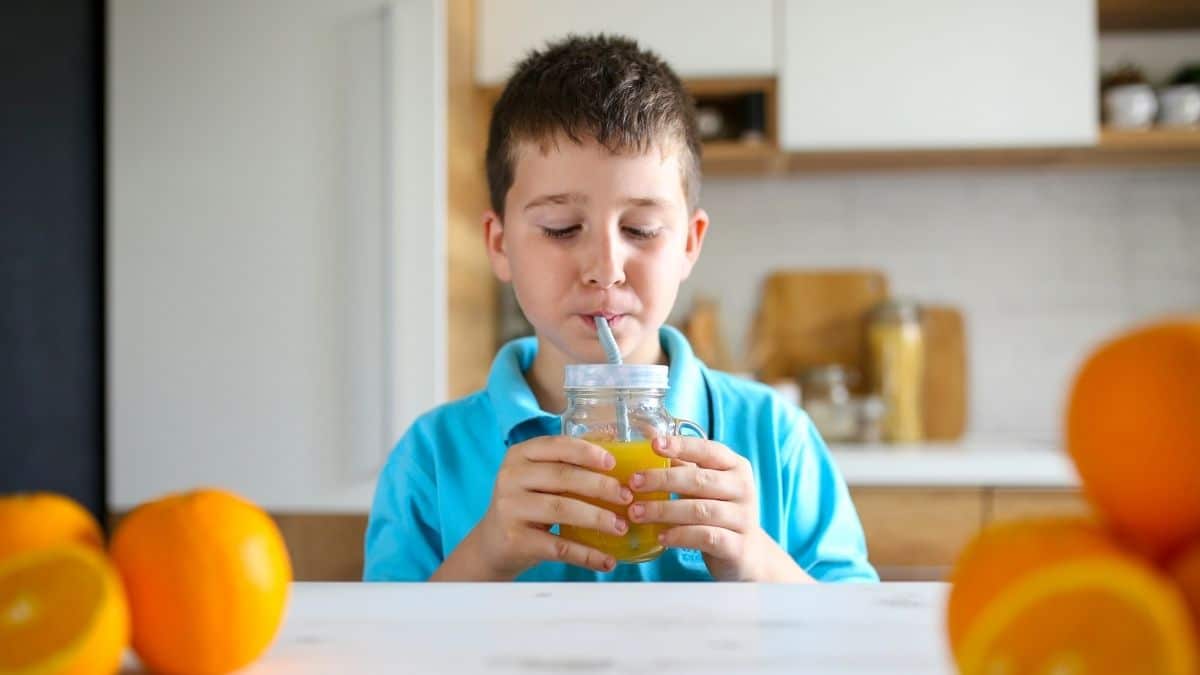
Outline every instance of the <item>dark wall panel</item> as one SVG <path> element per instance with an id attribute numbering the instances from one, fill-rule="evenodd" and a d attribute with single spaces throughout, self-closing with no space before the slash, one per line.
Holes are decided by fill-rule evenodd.
<path id="1" fill-rule="evenodd" d="M 101 3 L 64 0 L 6 0 L 0 4 L 0 491 L 43 489 L 69 493 L 100 515 L 104 506 L 103 295 L 103 7 Z"/>

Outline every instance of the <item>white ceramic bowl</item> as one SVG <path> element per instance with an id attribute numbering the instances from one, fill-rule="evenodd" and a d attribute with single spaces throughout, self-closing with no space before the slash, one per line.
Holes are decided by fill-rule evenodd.
<path id="1" fill-rule="evenodd" d="M 1166 126 L 1192 126 L 1200 123 L 1200 86 L 1192 84 L 1183 84 L 1169 87 L 1161 90 L 1159 98 L 1161 107 L 1160 114 L 1160 122 Z"/>
<path id="2" fill-rule="evenodd" d="M 1153 123 L 1158 109 L 1158 102 L 1154 91 L 1148 84 L 1131 84 L 1112 87 L 1105 92 L 1104 103 L 1107 125 L 1117 128 L 1147 128 Z"/>

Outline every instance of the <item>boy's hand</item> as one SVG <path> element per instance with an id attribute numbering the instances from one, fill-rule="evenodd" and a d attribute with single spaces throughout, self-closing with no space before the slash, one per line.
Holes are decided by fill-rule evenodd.
<path id="1" fill-rule="evenodd" d="M 537 437 L 510 448 L 498 472 L 489 509 L 472 534 L 476 539 L 482 559 L 494 578 L 512 579 L 540 561 L 559 561 L 603 572 L 611 571 L 617 563 L 612 557 L 594 549 L 552 534 L 548 531 L 554 523 L 578 526 L 618 535 L 627 532 L 628 524 L 612 512 L 567 495 L 577 495 L 624 506 L 632 503 L 632 493 L 615 479 L 601 473 L 615 466 L 615 458 L 601 447 L 582 440 L 563 436 Z"/>
<path id="2" fill-rule="evenodd" d="M 657 453 L 672 460 L 671 468 L 647 470 L 631 475 L 629 483 L 635 492 L 674 492 L 680 497 L 676 500 L 635 502 L 628 509 L 630 520 L 639 523 L 655 522 L 674 525 L 661 535 L 662 543 L 669 547 L 700 549 L 712 577 L 717 580 L 767 581 L 772 580 L 806 581 L 811 579 L 761 527 L 754 475 L 750 462 L 720 443 L 692 437 L 668 436 L 655 439 L 651 445 Z"/>

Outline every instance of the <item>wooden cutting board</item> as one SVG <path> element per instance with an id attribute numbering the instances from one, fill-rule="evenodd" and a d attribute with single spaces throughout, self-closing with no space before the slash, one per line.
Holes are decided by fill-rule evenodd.
<path id="1" fill-rule="evenodd" d="M 865 324 L 867 311 L 889 296 L 887 278 L 881 271 L 869 269 L 834 269 L 830 270 L 785 270 L 771 273 L 764 283 L 759 309 L 752 332 L 750 357 L 751 365 L 762 381 L 769 382 L 800 377 L 808 368 L 833 363 L 842 364 L 858 371 L 861 377 L 856 390 L 861 391 L 865 383 Z"/>
<path id="2" fill-rule="evenodd" d="M 967 420 L 968 387 L 965 324 L 962 313 L 950 306 L 923 305 L 922 325 L 925 348 L 925 368 L 923 404 L 923 424 L 925 438 L 936 441 L 950 441 L 960 439 L 965 432 Z"/>

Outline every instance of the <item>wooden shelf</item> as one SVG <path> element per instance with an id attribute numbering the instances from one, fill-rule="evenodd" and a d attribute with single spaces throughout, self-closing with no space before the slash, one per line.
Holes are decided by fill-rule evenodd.
<path id="1" fill-rule="evenodd" d="M 1200 127 L 1192 128 L 1154 128 L 1146 130 L 1127 130 L 1105 129 L 1101 131 L 1100 147 L 1109 150 L 1120 150 L 1124 149 L 1144 151 L 1155 150 L 1175 152 L 1176 151 L 1200 150 Z"/>
<path id="2" fill-rule="evenodd" d="M 702 170 L 705 176 L 757 176 L 802 173 L 970 168 L 1103 167 L 1149 167 L 1200 166 L 1200 129 L 1152 129 L 1144 131 L 1102 130 L 1097 145 L 1088 147 L 995 148 L 786 152 L 777 148 L 776 83 L 774 78 L 687 79 L 685 86 L 696 97 L 733 96 L 762 91 L 766 96 L 767 132 L 763 142 L 716 141 L 704 144 Z M 480 90 L 489 107 L 498 98 L 501 87 L 487 87 Z"/>
<path id="3" fill-rule="evenodd" d="M 1100 0 L 1097 8 L 1099 28 L 1101 32 L 1168 30 L 1184 30 L 1200 28 L 1200 3 L 1195 0 Z"/>
<path id="4" fill-rule="evenodd" d="M 744 143 L 732 141 L 706 142 L 703 147 L 702 172 L 706 175 L 757 175 L 781 173 L 787 170 L 787 156 L 771 143 Z"/>
<path id="5" fill-rule="evenodd" d="M 784 152 L 767 145 L 741 146 L 735 143 L 710 144 L 705 146 L 703 169 L 706 176 L 765 175 L 788 173 L 889 170 L 956 168 L 1050 167 L 1139 167 L 1200 166 L 1200 130 L 1152 129 L 1144 131 L 1103 130 L 1098 145 L 1091 147 L 844 151 Z"/>

